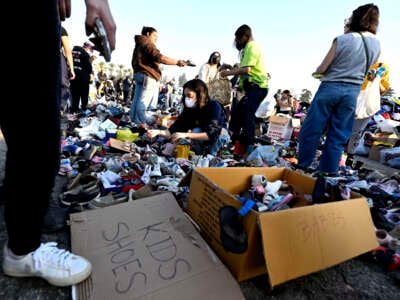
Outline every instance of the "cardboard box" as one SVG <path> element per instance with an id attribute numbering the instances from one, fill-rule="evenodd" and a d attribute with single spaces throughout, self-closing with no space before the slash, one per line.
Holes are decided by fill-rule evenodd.
<path id="1" fill-rule="evenodd" d="M 267 136 L 273 139 L 279 140 L 280 139 L 290 139 L 291 135 L 292 135 L 293 129 L 291 122 L 291 117 L 285 116 L 274 115 L 269 118 L 269 123 L 267 132 Z"/>
<path id="2" fill-rule="evenodd" d="M 199 226 L 204 238 L 239 281 L 245 280 L 268 272 L 271 287 L 301 276 L 309 274 L 327 268 L 374 249 L 378 246 L 368 204 L 365 198 L 357 198 L 358 194 L 351 194 L 354 199 L 295 208 L 280 211 L 259 213 L 253 210 L 244 217 L 243 222 L 248 238 L 248 250 L 240 255 L 224 250 L 220 238 L 219 209 L 226 205 L 231 205 L 238 209 L 242 206 L 235 196 L 250 188 L 252 175 L 259 174 L 265 175 L 268 181 L 283 180 L 289 183 L 302 187 L 306 194 L 311 194 L 315 183 L 315 179 L 284 168 L 197 168 L 193 170 L 189 196 L 188 213 Z"/>
<path id="3" fill-rule="evenodd" d="M 237 282 L 226 268 L 208 246 L 177 204 L 174 196 L 170 193 L 162 194 L 100 209 L 92 210 L 71 214 L 71 239 L 73 252 L 82 255 L 90 260 L 93 266 L 92 274 L 88 279 L 74 287 L 74 299 L 142 299 L 162 300 L 193 299 L 203 300 L 238 299 L 245 299 Z"/>

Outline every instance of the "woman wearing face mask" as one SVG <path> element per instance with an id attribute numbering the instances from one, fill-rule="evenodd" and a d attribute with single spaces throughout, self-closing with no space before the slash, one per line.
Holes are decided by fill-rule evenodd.
<path id="1" fill-rule="evenodd" d="M 220 62 L 221 60 L 221 56 L 219 52 L 215 51 L 210 56 L 208 62 L 202 65 L 199 71 L 198 78 L 199 79 L 203 81 L 207 84 L 212 81 L 216 79 L 218 79 L 218 75 L 219 67 L 221 66 Z"/>
<path id="2" fill-rule="evenodd" d="M 227 128 L 227 119 L 223 107 L 218 101 L 209 98 L 207 86 L 204 81 L 196 78 L 185 83 L 183 90 L 182 100 L 183 104 L 183 111 L 169 129 L 163 130 L 148 130 L 148 136 L 152 138 L 159 135 L 169 138 L 171 138 L 174 143 L 180 139 L 190 139 L 192 143 L 192 150 L 199 155 L 208 153 L 215 156 L 221 147 L 230 142 L 230 137 Z"/>

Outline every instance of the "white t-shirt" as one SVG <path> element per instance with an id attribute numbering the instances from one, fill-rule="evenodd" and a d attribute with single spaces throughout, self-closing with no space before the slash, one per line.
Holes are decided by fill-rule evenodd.
<path id="1" fill-rule="evenodd" d="M 198 78 L 207 83 L 216 79 L 218 79 L 218 70 L 217 65 L 212 65 L 212 66 L 208 63 L 206 63 L 202 65 L 199 71 Z"/>

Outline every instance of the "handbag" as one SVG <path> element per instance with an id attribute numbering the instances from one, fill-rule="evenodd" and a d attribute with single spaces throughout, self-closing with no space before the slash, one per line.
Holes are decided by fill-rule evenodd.
<path id="1" fill-rule="evenodd" d="M 365 89 L 360 91 L 357 99 L 357 103 L 355 111 L 355 115 L 356 119 L 362 119 L 367 118 L 373 116 L 376 112 L 380 110 L 381 103 L 380 90 L 380 85 L 381 77 L 377 76 L 372 80 L 374 81 L 369 81 Z"/>
<path id="2" fill-rule="evenodd" d="M 366 58 L 366 62 L 365 79 L 368 83 L 365 89 L 361 90 L 359 94 L 357 99 L 357 103 L 355 111 L 355 119 L 362 119 L 367 118 L 373 116 L 376 112 L 380 110 L 381 101 L 380 96 L 380 88 L 381 74 L 377 74 L 371 82 L 367 77 L 369 66 L 369 57 L 367 47 L 364 37 L 360 31 L 359 33 L 361 36 L 363 42 Z"/>

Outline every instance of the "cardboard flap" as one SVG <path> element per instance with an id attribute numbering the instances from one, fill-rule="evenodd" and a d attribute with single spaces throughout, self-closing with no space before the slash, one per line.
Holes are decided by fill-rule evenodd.
<path id="1" fill-rule="evenodd" d="M 345 261 L 375 248 L 379 246 L 376 239 L 374 227 L 367 202 L 364 198 L 351 200 L 341 201 L 268 213 L 259 214 L 259 224 L 262 234 L 263 249 L 268 271 L 271 287 L 295 278 L 321 270 Z"/>
<path id="2" fill-rule="evenodd" d="M 89 279 L 78 285 L 76 289 L 76 299 L 149 299 L 155 300 L 176 299 L 187 299 L 189 294 L 191 299 L 245 299 L 238 284 L 226 268 L 214 254 L 190 222 L 185 216 L 171 193 L 164 193 L 158 195 L 100 209 L 86 211 L 79 213 L 71 214 L 71 244 L 74 252 L 87 258 L 91 261 L 93 268 L 92 274 Z"/>

